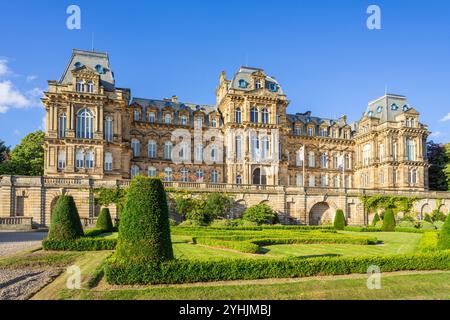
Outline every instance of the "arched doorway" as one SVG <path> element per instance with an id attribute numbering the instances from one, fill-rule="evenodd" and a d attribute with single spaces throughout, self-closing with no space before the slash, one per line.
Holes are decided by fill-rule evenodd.
<path id="1" fill-rule="evenodd" d="M 267 185 L 267 177 L 265 173 L 265 171 L 260 168 L 256 168 L 253 172 L 253 175 L 252 180 L 254 185 Z"/>
<path id="2" fill-rule="evenodd" d="M 311 208 L 310 213 L 310 219 L 309 224 L 312 225 L 322 225 L 331 224 L 333 221 L 333 216 L 331 207 L 325 202 L 321 202 L 316 204 Z"/>

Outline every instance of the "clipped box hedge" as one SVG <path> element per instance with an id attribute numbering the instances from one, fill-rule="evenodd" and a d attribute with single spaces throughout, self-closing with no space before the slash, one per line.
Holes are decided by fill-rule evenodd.
<path id="1" fill-rule="evenodd" d="M 365 274 L 370 266 L 379 266 L 382 272 L 389 272 L 409 270 L 450 270 L 450 251 L 441 251 L 443 252 L 399 255 L 356 257 L 315 258 L 265 259 L 227 260 L 219 261 L 175 260 L 158 264 L 118 264 L 114 258 L 109 259 L 105 266 L 105 275 L 108 282 L 113 285 L 138 285 L 161 284 L 174 284 L 219 281 L 265 279 L 276 278 L 293 278 L 328 275 Z"/>
<path id="2" fill-rule="evenodd" d="M 42 242 L 43 247 L 45 250 L 58 251 L 90 251 L 113 250 L 116 248 L 117 243 L 117 239 L 91 238 L 81 238 L 76 240 L 55 240 L 47 239 Z"/>

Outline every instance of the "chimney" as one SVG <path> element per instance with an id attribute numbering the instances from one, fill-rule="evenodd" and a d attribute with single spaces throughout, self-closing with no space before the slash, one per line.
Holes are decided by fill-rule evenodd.
<path id="1" fill-rule="evenodd" d="M 173 95 L 171 100 L 172 100 L 173 103 L 178 103 L 178 97 L 175 95 Z"/>

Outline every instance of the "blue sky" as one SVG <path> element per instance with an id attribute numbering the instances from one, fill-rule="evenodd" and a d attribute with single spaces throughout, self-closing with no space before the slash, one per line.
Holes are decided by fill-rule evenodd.
<path id="1" fill-rule="evenodd" d="M 232 0 L 228 1 L 112 1 L 16 0 L 1 4 L 0 21 L 0 138 L 10 145 L 15 145 L 26 134 L 42 127 L 44 112 L 39 103 L 39 92 L 46 88 L 48 80 L 59 79 L 74 48 L 91 49 L 92 34 L 95 34 L 95 50 L 109 52 L 118 87 L 130 87 L 134 97 L 161 98 L 178 95 L 181 101 L 206 104 L 215 104 L 215 91 L 221 70 L 225 70 L 229 78 L 242 65 L 260 67 L 278 79 L 291 102 L 289 113 L 311 111 L 316 115 L 324 117 L 337 117 L 346 114 L 352 122 L 360 118 L 369 101 L 384 94 L 386 85 L 389 92 L 408 96 L 410 104 L 420 112 L 422 122 L 429 124 L 433 141 L 450 142 L 450 2 L 446 0 L 412 1 L 364 1 L 360 0 L 330 1 L 315 0 L 301 1 Z M 81 7 L 81 30 L 67 30 L 66 25 L 66 9 L 71 3 Z M 367 9 L 373 3 L 381 8 L 382 30 L 370 30 L 366 27 Z"/>

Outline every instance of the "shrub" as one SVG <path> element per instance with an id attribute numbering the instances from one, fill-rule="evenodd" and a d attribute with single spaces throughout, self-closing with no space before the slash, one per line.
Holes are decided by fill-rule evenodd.
<path id="1" fill-rule="evenodd" d="M 445 250 L 450 249 L 450 215 L 448 216 L 447 216 L 446 220 L 443 226 L 439 236 L 438 248 L 442 250 Z"/>
<path id="2" fill-rule="evenodd" d="M 49 239 L 60 240 L 71 240 L 81 238 L 84 234 L 83 229 L 76 205 L 72 196 L 61 196 L 58 200 L 52 213 L 52 217 L 49 232 Z"/>
<path id="3" fill-rule="evenodd" d="M 384 214 L 382 229 L 385 232 L 394 232 L 396 226 L 394 213 L 393 213 L 392 209 L 387 209 Z"/>
<path id="4" fill-rule="evenodd" d="M 375 226 L 377 228 L 382 228 L 383 224 L 383 221 L 381 220 L 377 222 Z"/>
<path id="5" fill-rule="evenodd" d="M 84 231 L 84 237 L 91 238 L 93 238 L 101 235 L 105 233 L 106 232 L 102 229 L 96 228 L 92 229 L 89 229 Z"/>
<path id="6" fill-rule="evenodd" d="M 199 227 L 203 226 L 202 224 L 197 221 L 191 220 L 187 220 L 185 221 L 184 221 L 177 226 L 180 227 Z"/>
<path id="7" fill-rule="evenodd" d="M 259 224 L 255 222 L 242 219 L 236 219 L 235 221 L 237 225 L 237 227 L 249 228 L 253 227 L 257 227 L 258 225 Z"/>
<path id="8" fill-rule="evenodd" d="M 109 259 L 105 267 L 105 275 L 108 282 L 113 285 L 137 285 L 160 284 L 173 284 L 203 282 L 220 281 L 307 277 L 321 275 L 340 275 L 356 273 L 365 274 L 369 266 L 374 265 L 379 266 L 382 272 L 390 272 L 406 270 L 450 270 L 450 251 L 442 251 L 444 252 L 397 255 L 354 257 L 340 257 L 273 259 L 232 259 L 217 261 L 187 260 L 175 260 L 163 263 L 119 264 L 113 259 Z"/>
<path id="9" fill-rule="evenodd" d="M 423 252 L 429 252 L 436 251 L 438 248 L 438 242 L 439 236 L 438 232 L 427 232 L 423 234 L 423 235 L 418 246 L 418 251 Z"/>
<path id="10" fill-rule="evenodd" d="M 248 241 L 230 241 L 217 239 L 207 238 L 193 238 L 193 243 L 200 244 L 214 247 L 231 249 L 246 253 L 250 253 L 254 254 L 258 253 L 260 248 L 259 245 Z"/>
<path id="11" fill-rule="evenodd" d="M 118 261 L 136 263 L 159 262 L 173 259 L 173 251 L 171 241 L 169 221 L 168 207 L 166 195 L 162 182 L 158 179 L 143 177 L 137 177 L 132 180 L 131 185 L 127 193 L 125 204 L 121 217 L 118 242 L 115 255 Z"/>
<path id="12" fill-rule="evenodd" d="M 228 217 L 232 209 L 233 203 L 233 199 L 230 197 L 222 193 L 214 192 L 216 193 L 209 194 L 206 200 L 205 207 L 206 212 L 214 219 Z"/>
<path id="13" fill-rule="evenodd" d="M 375 215 L 373 219 L 372 225 L 375 226 L 376 226 L 379 221 L 380 221 L 380 217 L 378 213 L 375 213 Z"/>
<path id="14" fill-rule="evenodd" d="M 399 227 L 404 228 L 414 228 L 415 226 L 415 224 L 413 222 L 409 221 L 401 221 L 398 225 Z"/>
<path id="15" fill-rule="evenodd" d="M 426 221 L 422 221 L 420 225 L 420 228 L 424 230 L 435 230 L 436 228 L 432 222 Z"/>
<path id="16" fill-rule="evenodd" d="M 336 214 L 334 222 L 334 226 L 336 230 L 344 230 L 346 223 L 344 213 L 342 210 L 338 209 L 336 212 Z"/>
<path id="17" fill-rule="evenodd" d="M 215 220 L 211 223 L 210 227 L 214 228 L 229 227 L 233 227 L 237 226 L 237 224 L 234 220 L 228 219 L 221 219 L 219 220 Z"/>
<path id="18" fill-rule="evenodd" d="M 441 221 L 436 221 L 435 220 L 434 225 L 437 230 L 441 230 L 443 227 L 445 223 Z"/>
<path id="19" fill-rule="evenodd" d="M 278 222 L 278 216 L 277 214 L 272 208 L 265 204 L 260 204 L 249 208 L 244 212 L 243 219 L 249 221 L 257 223 L 258 225 L 267 224 L 274 224 Z"/>
<path id="20" fill-rule="evenodd" d="M 171 227 L 176 226 L 177 226 L 177 222 L 173 219 L 169 219 L 169 224 Z"/>
<path id="21" fill-rule="evenodd" d="M 103 208 L 97 220 L 96 227 L 96 228 L 104 230 L 106 232 L 113 232 L 113 223 L 111 218 L 110 211 L 108 208 Z"/>
<path id="22" fill-rule="evenodd" d="M 424 218 L 424 221 L 431 223 L 433 223 L 433 221 L 430 215 L 431 214 L 426 214 Z"/>
<path id="23" fill-rule="evenodd" d="M 440 221 L 445 222 L 446 219 L 446 215 L 444 213 L 437 209 L 436 209 L 432 212 L 431 216 L 431 220 L 434 222 Z"/>
<path id="24" fill-rule="evenodd" d="M 90 251 L 113 250 L 116 248 L 117 243 L 117 239 L 93 238 L 81 238 L 74 240 L 61 240 L 47 239 L 42 242 L 43 247 L 45 250 L 60 251 Z"/>

